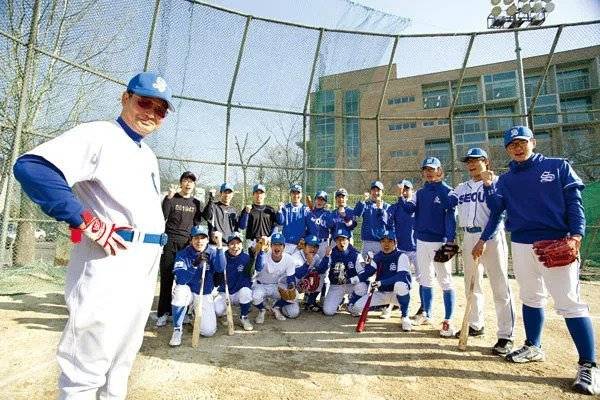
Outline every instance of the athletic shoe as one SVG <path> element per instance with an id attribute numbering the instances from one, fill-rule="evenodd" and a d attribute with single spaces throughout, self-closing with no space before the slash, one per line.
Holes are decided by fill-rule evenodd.
<path id="1" fill-rule="evenodd" d="M 256 318 L 255 321 L 258 324 L 263 324 L 265 319 L 266 309 L 260 309 Z"/>
<path id="2" fill-rule="evenodd" d="M 484 327 L 477 329 L 473 328 L 470 326 L 469 325 L 468 336 L 473 337 L 481 336 L 484 335 Z M 460 331 L 461 330 L 457 331 L 455 336 L 458 338 L 460 337 Z"/>
<path id="3" fill-rule="evenodd" d="M 413 326 L 426 325 L 430 324 L 430 320 L 429 319 L 425 313 L 419 313 L 421 314 L 417 314 L 412 323 Z"/>
<path id="4" fill-rule="evenodd" d="M 524 363 L 536 361 L 545 361 L 545 355 L 541 348 L 538 347 L 527 341 L 526 341 L 524 346 L 519 349 L 508 354 L 505 357 L 507 361 L 517 363 Z"/>
<path id="5" fill-rule="evenodd" d="M 513 347 L 513 341 L 509 339 L 500 338 L 497 342 L 492 349 L 492 353 L 496 355 L 504 356 L 511 352 L 511 351 Z"/>
<path id="6" fill-rule="evenodd" d="M 252 331 L 253 329 L 253 327 L 249 320 L 247 316 L 245 316 L 240 318 L 240 322 L 245 331 Z"/>
<path id="7" fill-rule="evenodd" d="M 403 332 L 410 332 L 412 329 L 412 323 L 409 317 L 403 317 L 402 320 L 401 324 L 401 328 Z"/>
<path id="8" fill-rule="evenodd" d="M 168 317 L 168 315 L 166 314 L 157 318 L 156 323 L 156 327 L 162 327 L 167 325 Z"/>
<path id="9" fill-rule="evenodd" d="M 175 329 L 170 340 L 169 345 L 173 347 L 176 347 L 181 345 L 182 335 L 182 330 L 180 329 Z"/>
<path id="10" fill-rule="evenodd" d="M 440 336 L 449 338 L 454 337 L 456 332 L 450 321 L 446 320 L 444 320 L 442 324 L 442 328 L 440 331 Z"/>
<path id="11" fill-rule="evenodd" d="M 574 382 L 572 386 L 575 391 L 583 394 L 596 395 L 600 394 L 600 371 L 595 363 L 586 363 L 578 365 L 578 371 Z"/>
<path id="12" fill-rule="evenodd" d="M 390 305 L 390 306 L 383 308 L 379 317 L 379 318 L 384 319 L 390 319 L 392 315 L 393 308 L 394 307 Z"/>
<path id="13" fill-rule="evenodd" d="M 285 321 L 286 319 L 286 318 L 282 313 L 279 307 L 274 307 L 272 311 L 276 319 L 280 321 Z"/>
<path id="14" fill-rule="evenodd" d="M 419 316 L 424 314 L 424 311 L 422 306 L 422 304 L 414 315 L 409 318 L 413 320 L 414 320 L 418 318 Z"/>

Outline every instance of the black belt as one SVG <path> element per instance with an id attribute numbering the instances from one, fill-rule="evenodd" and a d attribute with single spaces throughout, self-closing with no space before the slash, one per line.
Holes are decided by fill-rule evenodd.
<path id="1" fill-rule="evenodd" d="M 484 230 L 480 227 L 463 227 L 463 229 L 465 232 L 472 233 L 480 233 Z"/>

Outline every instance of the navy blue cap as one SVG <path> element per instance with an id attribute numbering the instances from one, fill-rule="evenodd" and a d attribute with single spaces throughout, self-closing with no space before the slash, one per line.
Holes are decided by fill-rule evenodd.
<path id="1" fill-rule="evenodd" d="M 349 238 L 350 236 L 350 234 L 348 230 L 343 228 L 340 228 L 336 230 L 334 234 L 334 240 L 338 238 L 338 237 L 342 237 Z"/>
<path id="2" fill-rule="evenodd" d="M 171 90 L 164 78 L 153 72 L 143 72 L 134 76 L 129 82 L 126 90 L 140 96 L 162 99 L 167 102 L 169 110 L 173 112 L 175 111 L 172 101 L 172 97 Z"/>
<path id="3" fill-rule="evenodd" d="M 264 194 L 266 191 L 266 189 L 264 185 L 259 183 L 254 185 L 253 188 L 252 192 L 254 193 L 258 191 L 262 191 Z"/>
<path id="4" fill-rule="evenodd" d="M 302 186 L 298 184 L 294 184 L 290 185 L 290 192 L 297 192 L 301 193 L 302 191 Z"/>
<path id="5" fill-rule="evenodd" d="M 407 180 L 402 180 L 398 182 L 398 185 L 407 187 L 412 188 L 413 188 L 413 185 L 411 181 Z"/>
<path id="6" fill-rule="evenodd" d="M 376 180 L 372 182 L 370 187 L 371 189 L 375 187 L 381 189 L 379 190 L 384 190 L 384 186 L 383 183 L 377 180 Z"/>
<path id="7" fill-rule="evenodd" d="M 285 240 L 284 235 L 278 232 L 273 234 L 270 239 L 271 244 L 285 244 Z"/>
<path id="8" fill-rule="evenodd" d="M 203 236 L 208 237 L 208 230 L 205 226 L 199 225 L 195 226 L 193 226 L 190 233 L 192 237 L 203 235 Z"/>
<path id="9" fill-rule="evenodd" d="M 396 240 L 396 237 L 394 232 L 390 230 L 385 230 L 380 236 L 380 240 L 387 239 Z"/>
<path id="10" fill-rule="evenodd" d="M 467 154 L 462 158 L 462 162 L 466 162 L 470 159 L 476 158 L 474 159 L 483 158 L 488 159 L 488 155 L 487 155 L 486 151 L 480 148 L 470 148 L 467 152 Z"/>
<path id="11" fill-rule="evenodd" d="M 513 140 L 520 139 L 528 140 L 529 141 L 534 138 L 533 132 L 529 128 L 525 126 L 515 126 L 506 130 L 504 133 L 504 146 L 507 147 Z"/>
<path id="12" fill-rule="evenodd" d="M 423 160 L 421 168 L 429 167 L 434 168 L 439 168 L 441 167 L 441 163 L 439 159 L 435 157 L 427 157 L 427 158 Z"/>
<path id="13" fill-rule="evenodd" d="M 339 188 L 335 193 L 335 197 L 342 196 L 346 197 L 348 194 L 347 190 L 344 188 Z"/>
<path id="14" fill-rule="evenodd" d="M 305 235 L 304 241 L 306 245 L 317 246 L 319 246 L 320 242 L 320 241 L 316 235 L 307 235 L 306 237 Z"/>
<path id="15" fill-rule="evenodd" d="M 322 191 L 318 191 L 315 195 L 315 199 L 319 198 L 319 197 L 324 199 L 326 202 L 328 199 L 328 194 L 324 191 L 320 190 Z"/>
<path id="16" fill-rule="evenodd" d="M 179 182 L 183 181 L 183 179 L 189 179 L 196 183 L 196 178 L 195 174 L 190 171 L 185 171 L 181 176 Z"/>
<path id="17" fill-rule="evenodd" d="M 242 239 L 239 233 L 237 232 L 233 232 L 227 239 L 227 243 L 228 245 L 231 241 L 236 239 L 242 242 Z"/>
<path id="18" fill-rule="evenodd" d="M 220 190 L 221 193 L 226 191 L 229 190 L 233 192 L 233 186 L 230 184 L 225 182 L 221 185 Z"/>

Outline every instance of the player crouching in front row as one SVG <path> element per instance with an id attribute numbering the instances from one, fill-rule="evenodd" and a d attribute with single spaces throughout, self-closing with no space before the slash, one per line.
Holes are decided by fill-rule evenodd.
<path id="1" fill-rule="evenodd" d="M 322 308 L 317 305 L 317 296 L 321 291 L 323 284 L 323 280 L 317 270 L 320 260 L 318 252 L 320 241 L 316 235 L 308 235 L 303 238 L 303 246 L 299 246 L 297 251 L 293 255 L 297 260 L 297 267 L 295 273 L 297 281 L 296 285 L 300 293 L 304 293 L 305 310 L 316 312 L 320 312 Z"/>
<path id="2" fill-rule="evenodd" d="M 252 284 L 251 280 L 254 272 L 254 258 L 247 253 L 242 252 L 242 240 L 238 232 L 234 232 L 227 240 L 228 249 L 225 253 L 227 265 L 225 273 L 230 299 L 232 305 L 240 305 L 240 323 L 245 331 L 252 331 L 253 327 L 248 317 L 252 303 Z M 226 314 L 227 305 L 226 300 L 225 281 L 218 289 L 219 293 L 214 300 L 216 313 L 220 317 Z"/>
<path id="3" fill-rule="evenodd" d="M 169 344 L 173 346 L 181 345 L 183 321 L 188 307 L 198 301 L 200 296 L 203 296 L 202 303 L 202 316 L 200 334 L 207 337 L 213 336 L 217 329 L 217 322 L 212 293 L 214 287 L 213 278 L 215 273 L 222 273 L 226 264 L 226 260 L 222 246 L 221 232 L 214 232 L 213 236 L 217 244 L 216 248 L 208 247 L 208 230 L 203 226 L 194 226 L 191 231 L 191 244 L 175 254 L 174 272 L 176 284 L 173 290 L 172 309 L 174 331 Z"/>
<path id="4" fill-rule="evenodd" d="M 328 247 L 325 254 L 317 269 L 319 273 L 324 273 L 329 269 L 330 288 L 324 300 L 323 307 L 323 314 L 330 316 L 335 314 L 343 300 L 345 295 L 349 295 L 349 310 L 353 309 L 352 306 L 358 299 L 367 293 L 367 287 L 366 278 L 375 272 L 375 268 L 369 264 L 365 265 L 363 257 L 349 242 L 350 235 L 347 229 L 341 228 L 335 231 L 334 237 L 336 244 L 334 248 Z M 364 279 L 362 280 L 358 275 L 364 271 Z M 360 310 L 354 314 L 354 316 L 360 315 Z"/>
<path id="5" fill-rule="evenodd" d="M 375 280 L 372 284 L 372 289 L 378 289 L 373 295 L 370 306 L 391 305 L 399 305 L 402 318 L 401 327 L 403 331 L 408 332 L 412 330 L 412 324 L 408 315 L 410 296 L 411 281 L 410 268 L 410 261 L 407 255 L 396 248 L 395 233 L 392 231 L 385 231 L 380 241 L 381 247 L 381 251 L 374 256 L 374 261 L 377 268 L 377 272 L 375 276 Z M 367 294 L 356 301 L 351 309 L 351 314 L 360 314 L 369 296 Z M 366 279 L 366 271 L 361 275 L 361 279 Z"/>
<path id="6" fill-rule="evenodd" d="M 263 324 L 266 312 L 264 302 L 268 297 L 276 300 L 272 308 L 275 318 L 281 321 L 290 318 L 297 318 L 300 312 L 299 306 L 295 299 L 296 295 L 295 286 L 295 271 L 297 263 L 297 259 L 291 255 L 284 252 L 285 246 L 285 241 L 284 236 L 280 233 L 276 233 L 271 236 L 271 250 L 267 253 L 261 251 L 257 248 L 257 256 L 255 266 L 257 272 L 256 281 L 253 287 L 253 304 L 259 308 L 259 312 L 256 318 L 256 324 Z"/>

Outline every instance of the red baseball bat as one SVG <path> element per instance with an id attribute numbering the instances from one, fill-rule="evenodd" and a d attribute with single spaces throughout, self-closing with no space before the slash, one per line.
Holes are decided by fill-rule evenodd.
<path id="1" fill-rule="evenodd" d="M 362 312 L 356 327 L 356 332 L 360 333 L 364 331 L 369 310 L 372 298 L 374 291 L 370 285 L 369 290 L 370 292 L 367 300 L 364 307 L 363 308 Z M 377 267 L 376 276 L 375 280 L 377 281 L 379 277 L 379 264 Z"/>

